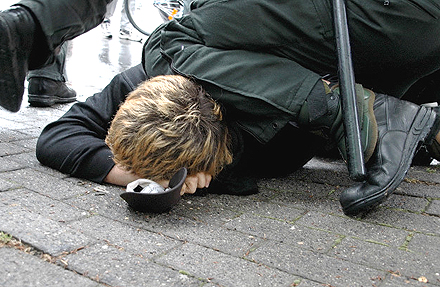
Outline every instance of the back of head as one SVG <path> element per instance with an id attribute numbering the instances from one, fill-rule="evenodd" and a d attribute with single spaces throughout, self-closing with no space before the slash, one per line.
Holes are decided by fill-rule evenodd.
<path id="1" fill-rule="evenodd" d="M 214 176 L 227 164 L 233 160 L 229 148 L 229 141 L 227 127 L 223 119 L 220 105 L 208 96 L 201 86 L 184 77 L 174 75 L 152 77 L 143 83 L 129 95 L 118 111 L 113 120 L 106 139 L 107 144 L 114 154 L 114 161 L 129 171 L 143 178 L 148 178 L 156 181 L 170 178 L 180 167 L 187 167 L 189 176 L 200 172 L 205 172 Z"/>

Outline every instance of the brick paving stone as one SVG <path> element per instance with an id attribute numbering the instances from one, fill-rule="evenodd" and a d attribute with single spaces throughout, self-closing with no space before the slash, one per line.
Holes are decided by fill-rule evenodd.
<path id="1" fill-rule="evenodd" d="M 13 142 L 14 145 L 21 146 L 29 149 L 35 151 L 36 146 L 38 138 L 37 137 L 33 137 L 31 138 L 18 140 Z"/>
<path id="2" fill-rule="evenodd" d="M 85 287 L 97 287 L 102 285 L 83 276 L 72 272 L 54 264 L 48 263 L 37 257 L 18 250 L 3 247 L 5 248 L 0 248 L 0 267 L 2 276 L 0 276 L 0 286 L 22 286 L 45 287 L 57 287 L 61 286 L 66 287 L 76 287 L 80 286 Z"/>
<path id="3" fill-rule="evenodd" d="M 259 244 L 264 241 L 264 239 L 244 233 L 231 230 L 215 225 L 208 224 L 182 217 L 174 216 L 171 215 L 165 219 L 159 219 L 159 217 L 149 222 L 148 226 L 157 232 L 185 242 L 190 242 L 229 254 L 240 257 L 245 255 L 250 250 Z"/>
<path id="4" fill-rule="evenodd" d="M 0 173 L 2 172 L 14 170 L 20 169 L 26 167 L 26 165 L 24 164 L 20 164 L 14 161 L 13 161 L 6 157 L 0 157 Z"/>
<path id="5" fill-rule="evenodd" d="M 236 218 L 244 213 L 249 213 L 286 221 L 293 221 L 300 217 L 306 211 L 293 208 L 280 204 L 261 201 L 253 197 L 243 196 L 245 197 L 235 196 L 223 196 L 213 195 L 208 197 L 207 201 L 194 203 L 191 207 L 185 206 L 185 200 L 176 208 L 176 213 L 198 220 L 209 223 L 228 222 Z M 181 211 L 177 210 L 184 209 Z"/>
<path id="6" fill-rule="evenodd" d="M 427 198 L 440 198 L 440 184 L 430 184 L 420 183 L 402 182 L 398 189 L 396 189 L 395 193 L 398 194 L 418 197 Z"/>
<path id="7" fill-rule="evenodd" d="M 0 156 L 22 153 L 28 151 L 29 151 L 29 149 L 24 147 L 19 146 L 9 142 L 10 143 L 6 143 L 0 142 Z"/>
<path id="8" fill-rule="evenodd" d="M 429 203 L 428 199 L 419 197 L 409 196 L 403 196 L 399 194 L 394 194 L 388 198 L 381 206 L 383 207 L 396 208 L 418 213 L 424 212 L 427 207 Z"/>
<path id="9" fill-rule="evenodd" d="M 2 118 L 0 122 L 0 128 L 6 128 L 14 130 L 20 130 L 25 129 L 33 127 L 32 126 L 28 124 L 15 121 L 14 120 L 6 119 Z"/>
<path id="10" fill-rule="evenodd" d="M 410 179 L 417 179 L 424 182 L 427 182 L 440 184 L 440 165 L 433 165 L 429 166 L 412 166 L 408 172 L 407 178 Z"/>
<path id="11" fill-rule="evenodd" d="M 318 252 L 325 252 L 340 238 L 339 235 L 302 226 L 295 225 L 282 221 L 246 214 L 226 224 L 225 227 L 266 239 L 269 239 L 304 248 L 314 250 Z"/>
<path id="12" fill-rule="evenodd" d="M 6 160 L 11 163 L 11 166 L 17 166 L 17 165 L 21 168 L 26 167 L 34 169 L 45 173 L 58 178 L 64 178 L 67 176 L 53 169 L 43 165 L 38 161 L 35 155 L 35 151 L 31 151 L 31 152 L 16 154 L 8 156 L 0 157 L 0 161 L 2 159 Z M 11 168 L 10 170 L 16 170 L 12 168 Z"/>
<path id="13" fill-rule="evenodd" d="M 130 209 L 125 201 L 120 196 L 120 194 L 123 190 L 119 187 L 115 189 L 111 188 L 107 189 L 103 192 L 101 191 L 101 185 L 89 185 L 85 181 L 85 187 L 88 192 L 81 195 L 64 200 L 65 203 L 70 204 L 87 211 L 95 215 L 100 215 L 117 220 L 128 218 L 134 222 L 139 221 L 141 222 L 150 215 L 136 212 Z M 153 214 L 152 216 L 157 216 Z"/>
<path id="14" fill-rule="evenodd" d="M 69 223 L 68 226 L 74 229 L 76 229 L 90 237 L 95 238 L 113 245 L 121 247 L 127 250 L 135 251 L 140 254 L 145 258 L 153 257 L 177 246 L 177 245 L 181 245 L 181 242 L 166 236 L 148 231 L 110 219 L 99 216 L 91 216 L 91 217 Z"/>
<path id="15" fill-rule="evenodd" d="M 345 236 L 360 238 L 393 246 L 398 247 L 404 243 L 409 233 L 410 232 L 377 224 L 371 224 L 347 217 L 343 216 L 325 214 L 311 211 L 296 222 L 296 224 L 303 226 L 307 226 L 327 231 Z"/>
<path id="16" fill-rule="evenodd" d="M 394 273 L 386 276 L 387 277 L 383 280 L 384 282 L 379 286 L 384 287 L 433 287 L 436 286 L 429 283 L 430 282 L 425 283 L 420 281 L 418 281 L 418 278 L 407 278 L 401 275 Z M 422 280 L 423 280 L 423 278 L 419 278 Z"/>
<path id="17" fill-rule="evenodd" d="M 0 193 L 0 205 L 19 207 L 23 209 L 42 216 L 49 219 L 59 222 L 66 222 L 79 219 L 88 216 L 88 212 L 84 211 L 48 197 L 26 189 L 16 189 Z"/>
<path id="18" fill-rule="evenodd" d="M 368 214 L 364 217 L 365 221 L 374 223 L 403 229 L 411 231 L 415 231 L 425 233 L 432 233 L 440 236 L 440 218 L 435 216 L 431 216 L 427 214 L 417 214 L 409 212 L 396 210 L 386 209 L 380 209 L 376 211 Z"/>
<path id="19" fill-rule="evenodd" d="M 329 185 L 310 182 L 291 182 L 289 188 L 284 192 L 278 194 L 272 201 L 273 202 L 281 204 L 287 204 L 292 207 L 301 208 L 305 210 L 317 210 L 329 213 L 341 213 L 341 208 L 338 199 L 340 192 L 342 192 L 342 188 Z"/>
<path id="20" fill-rule="evenodd" d="M 373 286 L 377 281 L 375 278 L 386 275 L 384 271 L 376 270 L 364 265 L 360 265 L 323 254 L 307 250 L 282 243 L 270 241 L 250 253 L 247 257 L 249 259 L 289 273 L 294 274 L 302 278 L 318 282 L 315 286 L 326 286 L 325 284 L 332 286 Z"/>
<path id="21" fill-rule="evenodd" d="M 205 196 L 205 200 L 202 207 L 196 205 L 195 201 L 193 206 L 189 206 L 189 208 L 194 208 L 196 207 L 202 209 L 216 208 L 226 212 L 231 211 L 237 216 L 244 212 L 259 210 L 265 208 L 266 204 L 276 197 L 279 192 L 269 189 L 261 187 L 258 193 L 244 196 L 231 195 L 223 194 L 208 194 Z M 189 197 L 188 201 L 189 200 L 194 197 Z"/>
<path id="22" fill-rule="evenodd" d="M 384 245 L 358 240 L 351 238 L 345 238 L 341 243 L 334 248 L 333 254 L 339 258 L 363 265 L 398 274 L 408 278 L 415 278 L 426 277 L 429 282 L 434 282 L 439 278 L 437 274 L 440 271 L 435 261 L 440 255 L 440 251 L 437 246 L 424 246 L 431 250 L 423 253 L 407 251 L 397 248 L 390 248 Z M 439 282 L 432 284 L 439 284 Z"/>
<path id="23" fill-rule="evenodd" d="M 189 243 L 180 247 L 157 259 L 156 261 L 163 264 L 171 266 L 177 270 L 182 270 L 198 278 L 208 279 L 214 283 L 224 286 L 290 286 L 298 277 L 282 271 L 236 257 L 232 256 L 207 248 Z"/>
<path id="24" fill-rule="evenodd" d="M 130 252 L 118 247 L 104 242 L 101 242 L 92 246 L 83 249 L 73 254 L 68 255 L 62 258 L 67 264 L 68 268 L 80 274 L 83 274 L 100 282 L 113 286 L 137 287 L 142 286 L 154 287 L 159 286 L 173 286 L 177 287 L 194 286 L 202 286 L 206 282 L 187 275 L 183 272 L 164 266 L 159 265 L 145 259 L 140 252 L 136 253 Z"/>
<path id="25" fill-rule="evenodd" d="M 203 197 L 187 195 L 184 195 L 181 200 L 171 211 L 172 214 L 176 214 L 184 216 L 194 220 L 204 222 L 210 224 L 215 224 L 220 225 L 240 215 L 242 213 L 239 211 L 230 209 L 218 204 L 215 199 L 219 196 L 215 194 L 208 195 Z M 241 202 L 241 198 L 236 197 L 236 201 L 237 203 Z"/>
<path id="26" fill-rule="evenodd" d="M 32 138 L 29 134 L 25 133 L 22 131 L 16 131 L 12 130 L 7 127 L 2 127 L 0 124 L 0 143 L 4 143 L 13 142 L 18 140 Z M 1 112 L 0 114 L 1 116 Z"/>
<path id="27" fill-rule="evenodd" d="M 28 137 L 33 138 L 38 138 L 41 133 L 43 129 L 43 127 L 38 128 L 32 127 L 19 130 L 22 133 L 27 135 Z"/>
<path id="28" fill-rule="evenodd" d="M 436 247 L 440 247 L 440 237 L 431 235 L 427 235 L 423 234 L 415 233 L 410 239 L 408 243 L 407 247 L 410 251 L 415 252 L 421 254 L 425 254 L 431 258 L 440 257 L 440 249 Z M 440 268 L 438 271 L 439 271 L 440 274 Z"/>
<path id="29" fill-rule="evenodd" d="M 433 200 L 429 206 L 426 212 L 433 215 L 440 216 L 440 200 Z"/>
<path id="30" fill-rule="evenodd" d="M 88 192 L 88 190 L 79 186 L 74 185 L 63 181 L 58 178 L 39 171 L 33 169 L 27 168 L 25 169 L 18 170 L 5 173 L 0 173 L 0 179 L 2 179 L 17 183 L 26 188 L 56 199 L 60 199 L 69 198 L 73 196 L 77 196 Z M 58 172 L 56 173 L 61 177 L 65 176 Z"/>
<path id="31" fill-rule="evenodd" d="M 11 189 L 15 189 L 20 187 L 20 185 L 16 183 L 6 180 L 4 180 L 0 178 L 0 192 L 6 191 Z"/>
<path id="32" fill-rule="evenodd" d="M 93 242 L 92 238 L 87 237 L 79 232 L 74 230 L 59 222 L 45 218 L 20 206 L 14 205 L 8 205 L 0 204 L 0 211 L 7 220 L 0 220 L 0 231 L 10 234 L 35 248 L 53 256 L 57 256 L 65 252 L 70 252 L 87 245 Z"/>

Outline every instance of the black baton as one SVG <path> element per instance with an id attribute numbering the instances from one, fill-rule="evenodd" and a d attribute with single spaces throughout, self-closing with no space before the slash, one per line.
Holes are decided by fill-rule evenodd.
<path id="1" fill-rule="evenodd" d="M 334 25 L 338 60 L 338 71 L 340 90 L 342 105 L 343 122 L 345 131 L 346 145 L 348 160 L 348 169 L 350 177 L 356 181 L 361 181 L 366 177 L 366 173 L 362 148 L 359 122 L 359 118 L 356 103 L 355 81 L 352 61 L 345 4 L 343 0 L 333 0 Z"/>

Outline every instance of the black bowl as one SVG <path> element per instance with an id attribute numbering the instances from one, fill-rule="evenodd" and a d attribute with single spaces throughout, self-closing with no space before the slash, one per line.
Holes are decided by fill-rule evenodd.
<path id="1" fill-rule="evenodd" d="M 170 189 L 157 193 L 124 192 L 120 196 L 128 203 L 130 207 L 137 211 L 148 212 L 160 213 L 165 212 L 169 210 L 176 204 L 177 204 L 181 197 L 180 192 L 185 181 L 187 174 L 187 168 L 181 168 L 171 179 L 169 183 Z"/>

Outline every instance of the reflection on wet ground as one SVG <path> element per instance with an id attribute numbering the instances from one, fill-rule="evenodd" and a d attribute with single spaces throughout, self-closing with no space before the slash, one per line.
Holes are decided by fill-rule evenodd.
<path id="1" fill-rule="evenodd" d="M 116 34 L 112 39 L 107 39 L 102 36 L 101 27 L 98 27 L 76 38 L 69 42 L 69 46 L 66 65 L 66 71 L 68 84 L 78 92 L 78 100 L 83 100 L 105 87 L 115 75 L 141 62 L 142 49 L 143 45 L 142 43 L 119 39 Z"/>
<path id="2" fill-rule="evenodd" d="M 99 26 L 84 34 L 68 42 L 69 44 L 66 65 L 66 70 L 67 84 L 74 89 L 75 89 L 78 95 L 78 100 L 82 101 L 105 87 L 115 75 L 141 62 L 142 48 L 147 36 L 142 35 L 143 39 L 142 43 L 119 39 L 118 35 L 121 6 L 117 7 L 112 19 L 113 38 L 109 39 L 103 37 L 102 28 Z M 155 26 L 159 25 L 161 20 L 157 11 L 148 11 L 148 20 Z M 0 0 L 0 10 L 7 9 L 9 6 L 19 2 L 18 0 Z M 27 101 L 27 93 L 26 90 L 23 99 L 25 105 Z M 122 5 L 122 1 L 119 1 L 118 5 Z M 28 86 L 26 81 L 25 86 Z"/>

